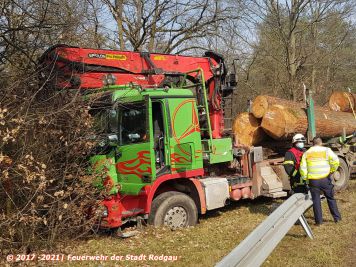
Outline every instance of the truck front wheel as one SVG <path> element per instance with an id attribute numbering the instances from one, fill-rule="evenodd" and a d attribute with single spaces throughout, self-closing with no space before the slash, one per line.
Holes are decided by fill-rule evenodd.
<path id="1" fill-rule="evenodd" d="M 161 194 L 154 199 L 152 203 L 151 210 L 150 215 L 149 213 L 148 223 L 157 226 L 167 226 L 173 229 L 196 225 L 198 216 L 197 208 L 194 201 L 187 195 L 183 193 L 174 191 L 170 191 Z"/>
<path id="2" fill-rule="evenodd" d="M 333 182 L 335 191 L 340 191 L 346 188 L 348 184 L 350 174 L 348 166 L 344 159 L 339 157 L 340 165 L 337 171 L 334 173 L 332 175 Z"/>

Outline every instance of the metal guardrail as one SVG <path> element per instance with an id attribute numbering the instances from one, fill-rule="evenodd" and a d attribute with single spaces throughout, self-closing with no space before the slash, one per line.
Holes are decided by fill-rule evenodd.
<path id="1" fill-rule="evenodd" d="M 298 219 L 306 232 L 310 238 L 313 238 L 312 233 L 303 215 L 304 212 L 312 205 L 312 201 L 309 195 L 306 195 L 298 192 L 290 197 L 275 210 L 271 214 L 268 218 L 259 225 L 254 231 L 226 256 L 221 261 L 216 264 L 216 267 L 230 267 L 241 266 L 246 267 L 251 266 L 252 267 L 260 266 L 295 223 Z"/>

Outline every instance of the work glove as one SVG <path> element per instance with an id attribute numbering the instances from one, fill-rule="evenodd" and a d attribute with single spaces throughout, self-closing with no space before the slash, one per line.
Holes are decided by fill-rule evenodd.
<path id="1" fill-rule="evenodd" d="M 307 192 L 310 191 L 310 188 L 308 184 L 305 184 L 305 187 Z"/>

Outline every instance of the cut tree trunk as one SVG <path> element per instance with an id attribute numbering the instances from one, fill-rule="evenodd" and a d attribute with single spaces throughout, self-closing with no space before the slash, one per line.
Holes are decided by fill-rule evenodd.
<path id="1" fill-rule="evenodd" d="M 279 98 L 265 95 L 258 95 L 253 101 L 251 111 L 255 118 L 263 118 L 269 107 L 273 105 L 280 105 L 287 106 L 294 105 L 298 106 L 303 107 L 303 103 L 291 101 L 284 99 Z"/>
<path id="2" fill-rule="evenodd" d="M 254 117 L 259 118 L 263 118 L 263 117 L 269 108 L 270 107 L 274 105 L 279 105 L 288 107 L 290 106 L 294 107 L 292 106 L 303 108 L 305 107 L 305 103 L 301 102 L 292 101 L 275 97 L 264 95 L 258 95 L 253 101 L 251 111 L 254 116 Z M 315 109 L 320 110 L 326 110 L 324 111 L 330 110 L 328 109 L 330 108 L 326 107 L 315 106 Z"/>
<path id="3" fill-rule="evenodd" d="M 355 108 L 356 102 L 356 94 L 347 92 L 336 91 L 331 94 L 331 95 L 329 99 L 329 108 L 335 111 L 348 112 L 356 112 Z"/>
<path id="4" fill-rule="evenodd" d="M 294 134 L 298 133 L 307 134 L 308 122 L 306 112 L 303 108 L 290 106 L 274 105 L 269 108 L 262 120 L 261 126 L 268 135 L 277 140 L 286 139 L 290 139 Z M 352 134 L 356 129 L 356 120 L 352 113 L 329 111 L 322 109 L 315 109 L 315 120 L 317 135 L 324 137 L 331 137 L 340 136 L 343 132 L 344 128 L 347 134 Z"/>
<path id="5" fill-rule="evenodd" d="M 260 125 L 260 120 L 256 119 L 251 113 L 244 112 L 244 113 L 237 114 L 239 115 L 235 118 L 233 125 L 233 132 L 235 135 L 236 140 L 235 140 L 237 144 L 249 146 L 256 145 L 262 141 L 265 136 L 265 134 L 263 130 Z"/>

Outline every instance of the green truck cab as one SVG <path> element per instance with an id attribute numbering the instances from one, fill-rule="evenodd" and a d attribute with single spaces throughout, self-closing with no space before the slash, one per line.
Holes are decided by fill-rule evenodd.
<path id="1" fill-rule="evenodd" d="M 102 223 L 104 227 L 116 227 L 121 226 L 123 220 L 139 214 L 144 215 L 150 214 L 151 205 L 158 193 L 177 192 L 173 189 L 182 188 L 179 192 L 190 193 L 182 196 L 191 204 L 194 202 L 195 209 L 188 211 L 181 211 L 186 215 L 197 217 L 197 212 L 204 213 L 206 209 L 202 184 L 198 180 L 204 177 L 204 164 L 215 164 L 232 161 L 233 157 L 231 138 L 210 139 L 208 134 L 206 139 L 203 138 L 199 118 L 206 117 L 199 114 L 196 99 L 191 90 L 187 89 L 166 88 L 162 89 L 145 89 L 129 87 L 112 88 L 105 93 L 111 98 L 111 107 L 106 110 L 108 125 L 107 139 L 105 152 L 91 157 L 91 162 L 94 170 L 99 173 L 104 171 L 104 175 L 98 175 L 97 185 L 109 189 L 110 197 L 102 203 L 106 208 L 107 217 L 103 218 Z M 209 123 L 204 124 L 209 128 Z M 188 223 L 188 219 L 182 226 Z M 205 129 L 207 133 L 210 129 Z"/>

